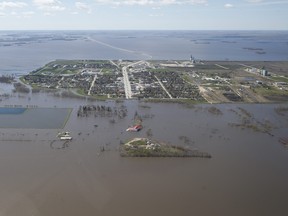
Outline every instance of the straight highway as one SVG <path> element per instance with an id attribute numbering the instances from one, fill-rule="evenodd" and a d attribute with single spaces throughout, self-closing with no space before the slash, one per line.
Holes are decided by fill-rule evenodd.
<path id="1" fill-rule="evenodd" d="M 132 93 L 130 81 L 129 82 L 128 68 L 135 65 L 140 64 L 146 62 L 144 61 L 140 61 L 133 63 L 123 67 L 122 69 L 123 79 L 124 84 L 125 94 L 126 99 L 131 99 L 132 97 Z"/>

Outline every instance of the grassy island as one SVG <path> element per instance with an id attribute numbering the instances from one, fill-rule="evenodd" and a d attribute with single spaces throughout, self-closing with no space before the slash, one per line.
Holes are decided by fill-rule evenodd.
<path id="1" fill-rule="evenodd" d="M 134 139 L 126 143 L 121 146 L 121 156 L 126 157 L 192 157 L 209 158 L 213 157 L 210 154 L 196 150 L 191 150 L 183 147 L 177 146 L 169 145 L 165 143 L 152 140 L 145 138 L 134 138 Z"/>

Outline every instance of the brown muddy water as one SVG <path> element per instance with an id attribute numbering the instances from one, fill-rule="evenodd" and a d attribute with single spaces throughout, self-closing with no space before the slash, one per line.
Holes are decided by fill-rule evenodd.
<path id="1" fill-rule="evenodd" d="M 199 105 L 191 107 L 175 104 L 161 104 L 141 103 L 137 101 L 127 101 L 122 103 L 108 102 L 95 102 L 83 99 L 58 98 L 42 94 L 37 94 L 30 96 L 14 96 L 1 100 L 0 106 L 11 105 L 35 106 L 49 108 L 53 107 L 64 108 L 73 108 L 70 118 L 63 130 L 71 133 L 73 140 L 63 147 L 60 141 L 52 143 L 60 129 L 40 129 L 0 128 L 0 216 L 7 216 L 96 215 L 117 215 L 121 216 L 136 215 L 195 215 L 200 216 L 221 215 L 288 216 L 287 196 L 288 192 L 288 149 L 278 142 L 279 137 L 288 137 L 288 112 L 274 112 L 277 107 L 288 107 L 288 105 L 266 104 L 247 105 L 243 104 Z M 120 143 L 135 137 L 151 136 L 151 138 L 207 152 L 212 155 L 212 159 L 186 158 L 121 158 L 118 151 Z M 89 117 L 77 117 L 77 109 L 84 104 L 109 106 L 128 110 L 125 118 L 102 116 L 98 113 Z M 142 116 L 144 129 L 138 133 L 129 133 L 124 130 L 132 123 L 136 111 Z"/>

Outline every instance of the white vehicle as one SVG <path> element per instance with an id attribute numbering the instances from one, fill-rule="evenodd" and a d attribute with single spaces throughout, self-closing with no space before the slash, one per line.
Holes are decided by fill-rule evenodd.
<path id="1" fill-rule="evenodd" d="M 58 137 L 60 137 L 60 140 L 72 140 L 72 137 L 71 137 L 69 132 L 61 132 L 63 133 L 58 133 Z"/>

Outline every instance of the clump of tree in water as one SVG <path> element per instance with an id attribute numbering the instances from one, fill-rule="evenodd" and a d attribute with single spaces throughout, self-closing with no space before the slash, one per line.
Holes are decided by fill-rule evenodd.
<path id="1" fill-rule="evenodd" d="M 186 144 L 186 145 L 191 143 L 191 140 L 186 136 L 179 136 L 178 138 Z"/>
<path id="2" fill-rule="evenodd" d="M 14 85 L 15 91 L 14 89 L 15 92 L 26 93 L 30 93 L 30 89 L 28 87 L 21 83 L 14 83 Z"/>
<path id="3" fill-rule="evenodd" d="M 0 76 L 0 83 L 5 83 L 10 84 L 14 81 L 15 77 L 10 75 L 4 75 Z"/>
<path id="4" fill-rule="evenodd" d="M 230 126 L 234 127 L 238 127 L 242 129 L 251 129 L 256 132 L 260 132 L 269 134 L 270 136 L 274 136 L 271 132 L 271 131 L 274 127 L 271 122 L 267 120 L 263 121 L 257 120 L 253 115 L 243 108 L 239 107 L 238 106 L 238 110 L 232 110 L 234 109 L 229 110 L 239 116 L 241 123 L 229 123 Z"/>
<path id="5" fill-rule="evenodd" d="M 143 119 L 142 121 L 142 117 L 137 113 L 139 112 L 135 111 L 134 118 L 134 124 L 140 124 L 141 126 Z"/>
<path id="6" fill-rule="evenodd" d="M 217 108 L 213 106 L 214 107 L 209 107 L 208 110 L 209 112 L 215 115 L 222 115 L 223 114 L 222 111 Z"/>
<path id="7" fill-rule="evenodd" d="M 149 128 L 146 133 L 147 137 L 152 137 L 153 135 L 152 130 L 153 129 Z"/>
<path id="8" fill-rule="evenodd" d="M 121 119 L 126 117 L 127 115 L 127 109 L 125 106 L 115 107 L 108 106 L 102 105 L 82 105 L 84 106 L 80 106 L 77 112 L 77 117 L 92 117 L 90 116 L 99 117 L 117 117 Z M 115 123 L 115 120 L 112 122 L 110 123 Z"/>
<path id="9" fill-rule="evenodd" d="M 275 112 L 279 115 L 281 116 L 285 116 L 285 114 L 288 114 L 288 107 L 278 106 L 280 107 L 275 108 Z"/>

